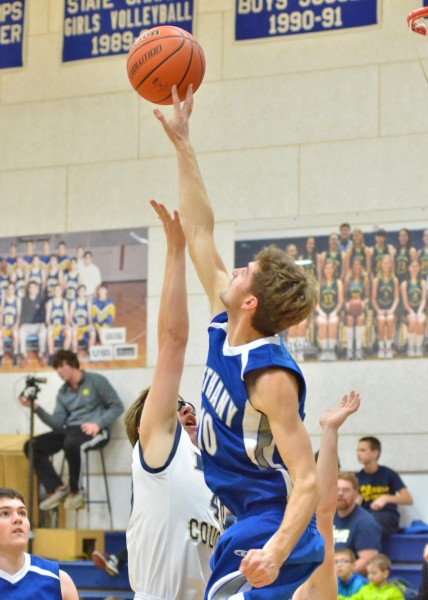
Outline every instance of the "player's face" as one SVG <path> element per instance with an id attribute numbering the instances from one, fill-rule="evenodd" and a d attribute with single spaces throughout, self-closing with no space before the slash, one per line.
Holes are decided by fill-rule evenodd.
<path id="1" fill-rule="evenodd" d="M 377 455 L 377 451 L 372 450 L 368 442 L 359 442 L 357 449 L 357 455 L 358 461 L 362 464 L 366 464 L 370 462 L 375 459 L 376 459 Z"/>
<path id="2" fill-rule="evenodd" d="M 355 503 L 358 493 L 353 487 L 351 481 L 343 480 L 339 479 L 338 484 L 337 507 L 340 510 L 346 510 L 351 507 Z"/>
<path id="3" fill-rule="evenodd" d="M 16 549 L 20 551 L 25 550 L 29 539 L 30 525 L 28 518 L 27 511 L 24 504 L 18 498 L 0 498 L 0 555 L 6 555 Z"/>
<path id="4" fill-rule="evenodd" d="M 418 275 L 420 271 L 420 264 L 416 261 L 414 261 L 410 264 L 409 269 L 412 279 L 417 279 Z"/>
<path id="5" fill-rule="evenodd" d="M 231 272 L 233 276 L 228 288 L 220 294 L 220 298 L 228 309 L 238 309 L 241 307 L 246 296 L 250 294 L 252 284 L 253 276 L 258 269 L 258 265 L 254 260 L 245 267 L 235 269 Z"/>
<path id="6" fill-rule="evenodd" d="M 362 264 L 360 260 L 354 260 L 352 267 L 352 269 L 354 276 L 359 277 L 361 276 L 363 269 L 363 268 Z"/>
<path id="7" fill-rule="evenodd" d="M 335 555 L 334 562 L 336 576 L 340 578 L 345 581 L 351 576 L 354 571 L 354 563 L 350 560 L 346 554 L 339 554 L 341 553 Z"/>
<path id="8" fill-rule="evenodd" d="M 376 585 L 378 585 L 386 581 L 389 571 L 385 571 L 381 569 L 375 565 L 367 565 L 367 576 L 370 582 Z"/>
<path id="9" fill-rule="evenodd" d="M 197 428 L 197 421 L 194 407 L 190 404 L 185 402 L 180 399 L 178 409 L 178 419 L 181 424 L 185 430 L 188 434 L 194 444 L 196 444 Z"/>

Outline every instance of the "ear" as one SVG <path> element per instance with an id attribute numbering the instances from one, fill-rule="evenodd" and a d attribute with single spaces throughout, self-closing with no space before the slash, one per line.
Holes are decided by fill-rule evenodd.
<path id="1" fill-rule="evenodd" d="M 253 295 L 248 295 L 245 299 L 241 307 L 243 310 L 250 311 L 254 311 L 257 309 L 258 305 L 258 298 Z"/>

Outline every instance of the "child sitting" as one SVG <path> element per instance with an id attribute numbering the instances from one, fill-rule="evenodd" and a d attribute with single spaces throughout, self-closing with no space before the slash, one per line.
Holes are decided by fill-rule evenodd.
<path id="1" fill-rule="evenodd" d="M 361 587 L 357 593 L 349 597 L 353 600 L 404 600 L 404 595 L 397 587 L 388 581 L 391 569 L 391 562 L 387 556 L 380 554 L 370 559 L 367 565 L 367 573 L 370 583 Z M 339 600 L 344 597 L 339 595 Z"/>
<path id="2" fill-rule="evenodd" d="M 368 583 L 367 578 L 355 571 L 356 556 L 352 550 L 348 548 L 343 548 L 335 551 L 335 555 L 334 562 L 336 575 L 338 579 L 338 591 L 339 595 L 346 598 L 351 596 L 360 590 L 360 588 Z"/>

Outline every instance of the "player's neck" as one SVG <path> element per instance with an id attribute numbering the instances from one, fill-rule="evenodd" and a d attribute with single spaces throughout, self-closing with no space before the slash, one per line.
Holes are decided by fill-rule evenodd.
<path id="1" fill-rule="evenodd" d="M 247 344 L 263 337 L 260 332 L 253 328 L 250 323 L 249 315 L 243 315 L 242 313 L 236 314 L 231 314 L 229 311 L 228 316 L 228 340 L 230 347 L 239 346 Z"/>
<path id="2" fill-rule="evenodd" d="M 25 560 L 25 555 L 22 550 L 14 549 L 14 551 L 9 550 L 7 556 L 0 555 L 0 570 L 4 571 L 10 575 L 14 575 L 16 573 L 24 566 Z"/>
<path id="3" fill-rule="evenodd" d="M 369 462 L 364 465 L 364 469 L 366 472 L 371 474 L 377 472 L 377 471 L 379 468 L 379 466 L 377 462 L 376 461 L 373 461 Z"/>

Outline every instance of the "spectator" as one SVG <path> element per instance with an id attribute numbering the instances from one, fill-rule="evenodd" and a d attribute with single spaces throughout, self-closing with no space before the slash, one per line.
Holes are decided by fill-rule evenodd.
<path id="1" fill-rule="evenodd" d="M 335 550 L 350 548 L 356 556 L 355 571 L 365 576 L 368 561 L 379 553 L 381 549 L 382 529 L 375 519 L 366 511 L 358 505 L 359 493 L 358 478 L 351 473 L 340 473 L 338 481 L 338 489 L 337 508 L 334 523 Z"/>
<path id="2" fill-rule="evenodd" d="M 339 249 L 342 253 L 346 253 L 353 246 L 353 242 L 351 238 L 351 227 L 349 223 L 345 222 L 340 225 L 339 231 L 340 235 L 339 240 Z"/>
<path id="3" fill-rule="evenodd" d="M 101 283 L 101 276 L 100 269 L 93 262 L 93 256 L 91 251 L 87 250 L 83 256 L 83 264 L 80 264 L 78 258 L 79 279 L 79 283 L 86 286 L 86 292 L 88 297 L 92 299 L 98 287 Z"/>
<path id="4" fill-rule="evenodd" d="M 19 335 L 20 341 L 20 352 L 24 361 L 27 361 L 27 338 L 30 336 L 38 336 L 38 355 L 40 361 L 44 361 L 46 350 L 46 337 L 47 335 L 45 321 L 45 305 L 38 283 L 32 282 L 28 284 L 27 294 L 22 298 Z"/>
<path id="5" fill-rule="evenodd" d="M 400 589 L 388 581 L 391 569 L 391 562 L 387 556 L 380 554 L 368 561 L 367 569 L 367 573 L 370 583 L 360 588 L 359 592 L 349 597 L 353 600 L 404 600 L 404 596 Z M 341 600 L 343 597 L 339 595 L 339 600 Z"/>
<path id="6" fill-rule="evenodd" d="M 349 597 L 358 592 L 360 588 L 368 583 L 368 579 L 355 571 L 356 556 L 352 550 L 348 548 L 343 548 L 335 551 L 335 557 L 334 561 L 336 574 L 338 579 L 338 592 L 341 597 Z"/>
<path id="7" fill-rule="evenodd" d="M 397 472 L 385 466 L 380 466 L 378 462 L 381 452 L 381 442 L 375 437 L 367 436 L 359 439 L 357 452 L 358 460 L 364 467 L 357 475 L 359 486 L 359 491 L 362 497 L 362 507 L 371 513 L 382 528 L 384 536 L 397 532 L 399 528 L 399 513 L 396 505 L 413 505 L 413 498 Z"/>
<path id="8" fill-rule="evenodd" d="M 65 509 L 79 509 L 84 503 L 84 495 L 80 486 L 81 453 L 91 448 L 104 446 L 109 438 L 109 429 L 124 409 L 123 405 L 116 392 L 105 377 L 95 373 L 88 373 L 81 370 L 77 356 L 71 351 L 61 350 L 55 355 L 52 366 L 64 382 L 57 395 L 56 405 L 53 414 L 46 412 L 37 402 L 33 403 L 35 413 L 43 422 L 52 427 L 53 431 L 37 436 L 33 440 L 34 467 L 44 488 L 48 494 L 47 498 L 40 503 L 40 510 L 51 510 L 65 500 Z M 69 486 L 65 485 L 55 470 L 50 457 L 63 449 L 69 466 Z M 24 406 L 31 407 L 31 402 L 23 393 L 19 399 Z M 25 443 L 24 449 L 27 456 L 29 455 L 29 442 Z"/>
<path id="9" fill-rule="evenodd" d="M 0 597 L 4 600 L 40 600 L 44 599 L 55 600 L 78 600 L 78 593 L 72 580 L 67 573 L 59 569 L 59 563 L 26 553 L 30 532 L 30 526 L 23 496 L 17 490 L 2 487 L 0 492 Z"/>

